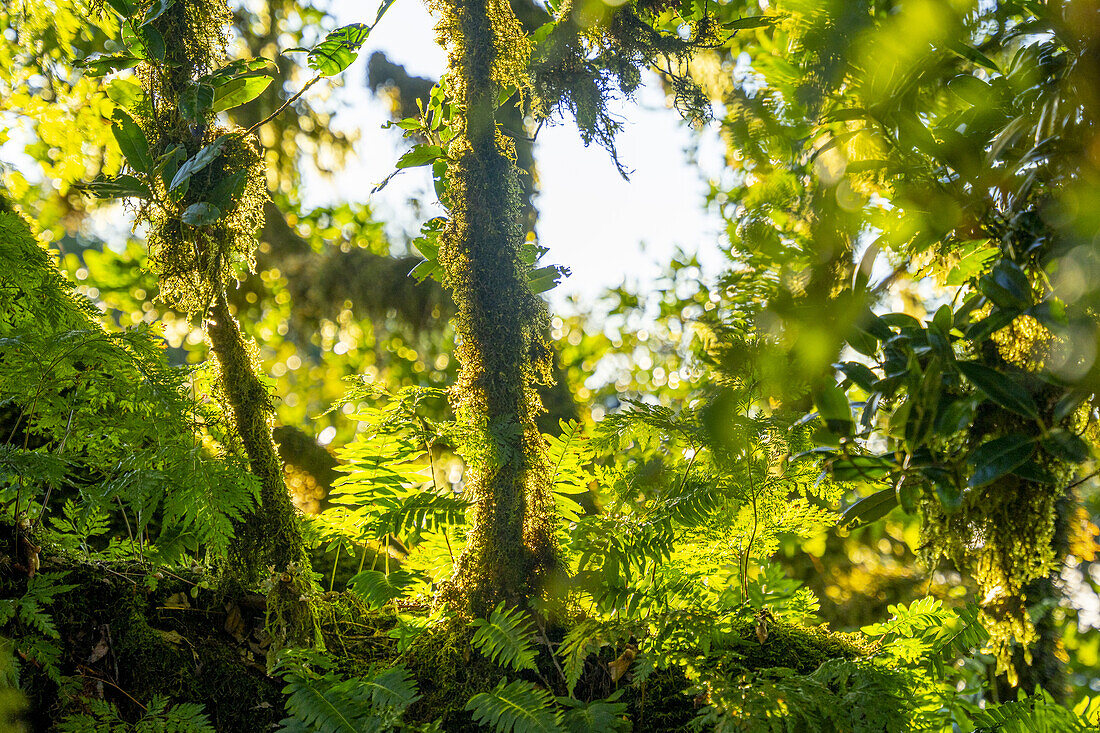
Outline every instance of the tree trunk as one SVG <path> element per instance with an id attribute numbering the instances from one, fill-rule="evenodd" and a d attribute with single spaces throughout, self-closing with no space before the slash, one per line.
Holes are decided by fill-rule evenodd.
<path id="1" fill-rule="evenodd" d="M 451 220 L 441 237 L 439 258 L 458 309 L 456 320 L 460 374 L 451 396 L 459 422 L 466 430 L 467 491 L 473 502 L 467 546 L 442 596 L 454 609 L 481 616 L 498 603 L 525 604 L 557 564 L 553 506 L 543 441 L 533 421 L 542 408 L 533 384 L 549 381 L 550 349 L 545 339 L 547 314 L 544 302 L 531 292 L 526 279 L 530 266 L 520 258 L 523 236 L 521 194 L 513 146 L 497 129 L 495 116 L 501 79 L 522 66 L 516 57 L 524 52 L 526 41 L 509 6 L 502 0 L 446 0 L 437 5 L 443 16 L 439 27 L 440 37 L 449 44 L 449 85 L 462 116 L 460 132 L 450 146 L 448 177 Z"/>

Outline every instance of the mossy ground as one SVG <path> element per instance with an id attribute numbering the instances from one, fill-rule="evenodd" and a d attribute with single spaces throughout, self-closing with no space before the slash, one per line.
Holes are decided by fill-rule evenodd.
<path id="1" fill-rule="evenodd" d="M 136 720 L 153 695 L 166 696 L 171 703 L 200 702 L 217 731 L 269 731 L 284 717 L 282 680 L 269 677 L 266 670 L 265 598 L 252 594 L 229 594 L 211 589 L 214 580 L 194 573 L 151 571 L 135 563 L 108 563 L 44 560 L 42 572 L 68 571 L 64 582 L 77 587 L 59 597 L 47 611 L 60 633 L 61 673 L 72 680 L 71 687 L 62 691 L 41 669 L 24 661 L 21 681 L 30 701 L 33 730 L 48 730 L 68 714 L 82 711 L 91 697 L 115 702 L 124 718 Z M 408 668 L 416 679 L 420 697 L 407 713 L 408 722 L 442 721 L 443 731 L 480 731 L 464 708 L 471 695 L 494 688 L 506 673 L 476 652 L 470 644 L 471 629 L 460 622 L 429 627 L 402 651 L 392 633 L 398 622 L 392 610 L 373 611 L 354 595 L 328 592 L 312 601 L 322 640 L 342 677 L 363 676 L 399 662 Z M 767 639 L 761 644 L 752 619 L 743 620 L 699 661 L 730 675 L 781 666 L 807 675 L 828 659 L 860 657 L 869 650 L 853 636 L 776 621 L 769 624 Z M 609 665 L 623 650 L 605 646 L 598 655 L 590 656 L 576 691 L 579 697 L 599 700 L 623 686 L 634 731 L 683 731 L 704 703 L 684 693 L 692 686 L 683 668 L 656 669 L 640 680 L 629 673 L 616 682 L 609 673 Z M 26 588 L 26 575 L 0 562 L 0 598 L 20 597 Z M 537 659 L 542 674 L 522 672 L 531 682 L 558 687 L 558 675 L 544 646 Z M 568 628 L 548 628 L 546 637 L 559 644 Z"/>

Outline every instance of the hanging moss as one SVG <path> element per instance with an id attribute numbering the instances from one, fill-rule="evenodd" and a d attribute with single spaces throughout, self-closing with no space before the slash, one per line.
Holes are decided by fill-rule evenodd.
<path id="1" fill-rule="evenodd" d="M 1040 639 L 1028 605 L 1045 597 L 1040 591 L 1065 554 L 1065 540 L 1057 541 L 1058 507 L 1071 498 L 1066 489 L 1072 482 L 1078 465 L 1052 452 L 1035 421 L 988 402 L 983 404 L 969 429 L 938 449 L 946 455 L 1008 435 L 1031 435 L 1036 442 L 1035 454 L 1026 465 L 987 484 L 962 491 L 959 507 L 949 512 L 935 492 L 925 492 L 918 503 L 922 518 L 922 555 L 931 568 L 944 556 L 976 581 L 984 618 L 999 669 L 1015 685 L 1020 668 L 1031 664 L 1030 646 Z M 1016 372 L 1027 386 L 1047 425 L 1076 433 L 1083 429 L 1079 416 L 1069 416 L 1060 425 L 1052 424 L 1055 405 L 1062 391 L 1032 376 L 1042 369 L 1042 356 L 1052 341 L 1051 333 L 1032 318 L 1024 317 L 994 335 L 983 347 L 981 361 L 1004 373 Z"/>
<path id="2" fill-rule="evenodd" d="M 527 286 L 528 266 L 519 255 L 522 239 L 520 188 L 512 143 L 498 131 L 495 117 L 498 91 L 507 84 L 522 88 L 529 46 L 508 4 L 502 0 L 441 0 L 432 6 L 441 17 L 438 27 L 440 42 L 448 48 L 450 86 L 457 108 L 461 109 L 460 132 L 448 149 L 451 218 L 440 238 L 439 260 L 444 270 L 444 284 L 451 290 L 458 310 L 455 320 L 461 371 L 450 395 L 455 412 L 466 433 L 467 490 L 472 500 L 468 544 L 441 599 L 471 614 L 484 616 L 497 602 L 522 603 L 538 591 L 539 583 L 557 567 L 557 552 L 545 446 L 533 420 L 542 408 L 533 385 L 549 381 L 551 351 L 544 335 L 548 330 L 546 306 Z"/>

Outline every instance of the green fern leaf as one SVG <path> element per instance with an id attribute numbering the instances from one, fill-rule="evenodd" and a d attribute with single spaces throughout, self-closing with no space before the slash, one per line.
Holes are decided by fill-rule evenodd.
<path id="1" fill-rule="evenodd" d="M 620 689 L 608 698 L 585 703 L 572 698 L 557 698 L 560 704 L 571 709 L 566 712 L 562 720 L 562 727 L 569 733 L 628 733 L 631 729 L 631 723 L 627 717 L 628 705 L 618 701 L 624 690 Z"/>
<path id="2" fill-rule="evenodd" d="M 476 722 L 499 733 L 561 733 L 560 716 L 553 708 L 553 699 L 549 692 L 536 687 L 530 682 L 519 680 L 506 684 L 503 679 L 493 691 L 474 695 L 465 706 L 466 710 L 471 711 Z"/>
<path id="3" fill-rule="evenodd" d="M 503 601 L 493 610 L 488 619 L 479 619 L 473 622 L 472 626 L 477 629 L 471 641 L 474 647 L 493 662 L 516 670 L 535 669 L 535 653 L 532 639 L 533 635 L 529 621 L 521 610 L 505 608 Z"/>
<path id="4" fill-rule="evenodd" d="M 368 570 L 358 573 L 349 580 L 349 588 L 352 592 L 361 597 L 373 608 L 381 608 L 387 603 L 403 596 L 411 586 L 415 584 L 418 580 L 417 576 L 409 571 L 397 570 L 388 574 L 378 571 Z"/>

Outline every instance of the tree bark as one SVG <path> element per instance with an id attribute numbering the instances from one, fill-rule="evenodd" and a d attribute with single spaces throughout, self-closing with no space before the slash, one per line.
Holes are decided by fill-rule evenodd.
<path id="1" fill-rule="evenodd" d="M 455 575 L 441 597 L 455 609 L 482 616 L 500 602 L 521 606 L 540 591 L 541 584 L 557 566 L 553 508 L 543 440 L 533 421 L 542 407 L 533 385 L 549 380 L 550 347 L 545 339 L 547 312 L 544 302 L 532 293 L 527 281 L 528 266 L 520 256 L 524 232 L 521 220 L 521 193 L 513 146 L 497 129 L 496 112 L 499 80 L 515 58 L 501 59 L 525 39 L 510 8 L 503 0 L 448 0 L 439 6 L 443 16 L 439 31 L 449 46 L 451 86 L 457 107 L 462 111 L 461 130 L 450 146 L 448 176 L 452 217 L 441 237 L 440 261 L 458 309 L 455 322 L 459 341 L 456 354 L 462 366 L 457 383 L 452 389 L 452 402 L 460 424 L 466 429 L 467 491 L 473 503 L 466 549 L 458 561 Z"/>

